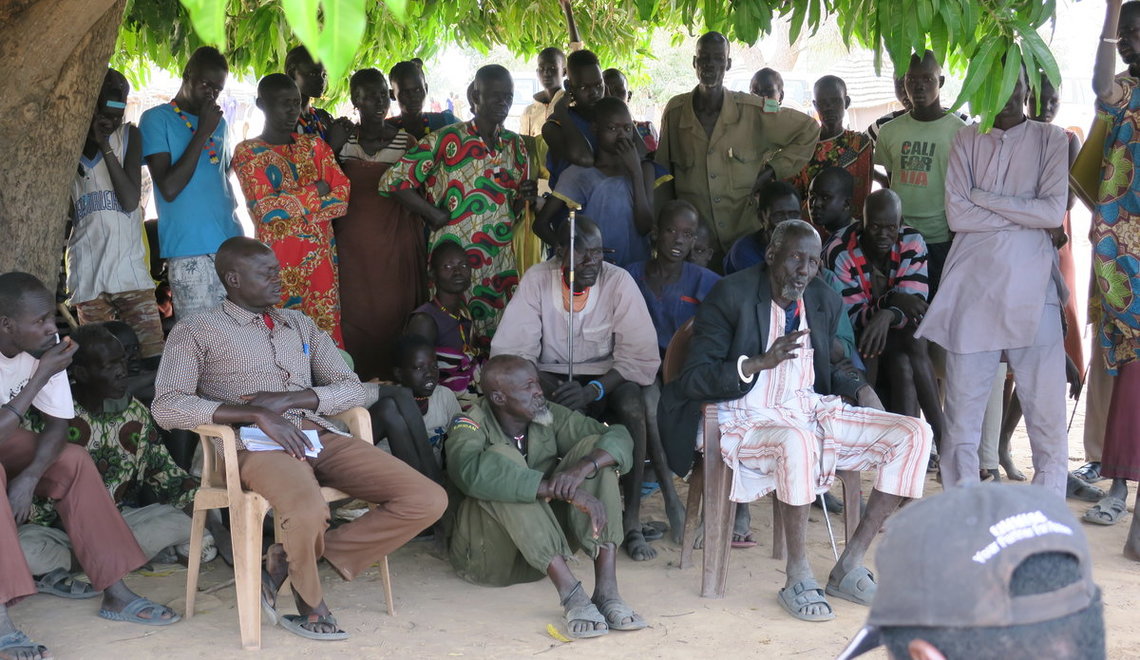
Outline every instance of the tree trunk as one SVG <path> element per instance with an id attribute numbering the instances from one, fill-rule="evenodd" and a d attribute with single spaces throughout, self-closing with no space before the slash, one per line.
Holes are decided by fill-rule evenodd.
<path id="1" fill-rule="evenodd" d="M 96 100 L 124 13 L 126 0 L 0 0 L 0 69 L 7 77 L 0 100 L 0 141 L 5 155 L 0 161 L 0 236 L 6 246 L 0 250 L 0 272 L 20 270 L 32 273 L 54 291 L 57 284 L 71 187 Z"/>

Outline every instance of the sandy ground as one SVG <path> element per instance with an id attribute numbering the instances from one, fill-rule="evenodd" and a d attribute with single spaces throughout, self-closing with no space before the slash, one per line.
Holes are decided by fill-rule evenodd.
<path id="1" fill-rule="evenodd" d="M 411 544 L 390 557 L 398 617 L 385 614 L 380 583 L 374 569 L 352 583 L 343 582 L 327 569 L 323 571 L 328 601 L 351 639 L 345 642 L 323 643 L 301 639 L 279 628 L 262 628 L 264 657 L 381 657 L 476 658 L 577 657 L 584 652 L 595 658 L 700 658 L 723 654 L 759 658 L 832 658 L 862 623 L 867 609 L 835 598 L 836 620 L 824 623 L 803 623 L 789 618 L 773 597 L 783 580 L 783 563 L 771 559 L 771 506 L 767 500 L 753 504 L 753 526 L 759 546 L 732 552 L 727 596 L 719 601 L 699 597 L 701 552 L 695 552 L 696 567 L 678 570 L 679 547 L 666 540 L 655 542 L 658 558 L 644 563 L 620 559 L 619 576 L 625 597 L 652 623 L 650 629 L 629 633 L 613 632 L 602 638 L 561 644 L 546 634 L 547 623 L 561 624 L 561 611 L 548 580 L 500 589 L 476 587 L 457 579 L 446 563 L 429 555 L 426 543 Z M 97 619 L 97 600 L 72 602 L 45 595 L 32 596 L 12 609 L 16 622 L 35 639 L 50 646 L 57 658 L 218 657 L 249 657 L 240 647 L 233 588 L 228 586 L 200 596 L 197 616 L 162 630 Z M 1104 590 L 1109 658 L 1140 658 L 1140 624 L 1134 614 L 1140 602 L 1140 566 L 1123 558 L 1120 552 L 1130 516 L 1114 527 L 1083 526 L 1093 547 L 1095 578 Z M 160 566 L 155 575 L 132 574 L 127 581 L 133 589 L 182 610 L 186 570 L 179 566 Z M 820 511 L 813 510 L 809 541 L 813 567 L 822 580 L 831 566 L 831 553 Z M 233 572 L 218 559 L 205 567 L 199 587 L 204 590 L 229 580 Z M 1070 467 L 1082 464 L 1080 412 L 1070 434 Z M 1028 444 L 1022 429 L 1015 445 L 1019 465 L 1029 473 Z M 664 520 L 661 496 L 657 494 L 646 502 L 647 519 Z M 593 582 L 589 563 L 581 559 L 574 568 L 588 589 Z M 1079 515 L 1088 505 L 1070 500 L 1071 509 Z M 928 494 L 941 488 L 931 480 Z M 686 485 L 677 481 L 683 498 Z"/>

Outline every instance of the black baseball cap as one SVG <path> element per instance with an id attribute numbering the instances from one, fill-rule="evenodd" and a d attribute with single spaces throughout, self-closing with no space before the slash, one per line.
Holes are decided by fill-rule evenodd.
<path id="1" fill-rule="evenodd" d="M 1092 580 L 1090 551 L 1084 533 L 1062 498 L 1040 486 L 991 484 L 954 488 L 906 506 L 887 522 L 885 536 L 877 552 L 878 588 L 865 626 L 854 636 L 837 660 L 852 659 L 881 645 L 883 627 L 915 627 L 970 628 L 1017 626 L 1055 620 L 1088 608 L 1099 596 L 1099 589 Z M 1051 592 L 1014 596 L 1009 589 L 1014 570 L 1031 555 L 1060 552 L 1077 558 L 1081 579 Z"/>

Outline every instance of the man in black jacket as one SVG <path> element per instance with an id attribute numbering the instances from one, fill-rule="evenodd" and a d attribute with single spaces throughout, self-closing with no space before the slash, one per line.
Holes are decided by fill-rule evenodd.
<path id="1" fill-rule="evenodd" d="M 775 490 L 787 542 L 787 581 L 777 600 L 795 617 L 812 622 L 835 618 L 831 607 L 814 577 L 805 551 L 808 504 L 831 485 L 836 470 L 878 470 L 878 476 L 864 516 L 829 577 L 826 594 L 869 605 L 876 588 L 874 577 L 863 565 L 865 551 L 889 514 L 905 499 L 921 497 L 931 437 L 930 428 L 918 419 L 884 412 L 871 387 L 854 372 L 832 362 L 831 354 L 842 304 L 838 295 L 817 278 L 821 248 L 819 235 L 804 221 L 790 220 L 774 229 L 764 263 L 725 278 L 714 287 L 697 312 L 689 355 L 670 396 L 689 400 L 682 418 L 661 428 L 682 428 L 673 447 L 674 469 L 685 467 L 682 455 L 691 453 L 698 403 L 717 402 L 723 458 L 733 470 L 731 500 L 748 503 Z"/>

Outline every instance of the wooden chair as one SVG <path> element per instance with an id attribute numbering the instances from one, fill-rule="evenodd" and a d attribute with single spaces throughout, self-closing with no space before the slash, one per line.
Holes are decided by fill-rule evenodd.
<path id="1" fill-rule="evenodd" d="M 194 429 L 201 441 L 203 460 L 202 482 L 194 500 L 186 592 L 186 619 L 192 618 L 194 612 L 206 515 L 209 509 L 229 508 L 233 550 L 235 583 L 242 647 L 248 650 L 261 649 L 261 609 L 260 604 L 263 522 L 270 503 L 258 493 L 242 490 L 238 469 L 236 435 L 232 426 L 207 423 Z M 372 444 L 371 420 L 365 408 L 356 407 L 334 416 L 345 423 L 353 436 Z M 395 617 L 395 611 L 387 556 L 379 562 L 388 613 Z M 349 499 L 348 495 L 336 489 L 325 487 L 320 491 L 327 502 Z M 221 439 L 223 450 L 222 460 L 218 462 L 212 439 Z M 278 520 L 275 524 L 275 536 L 280 542 L 282 531 Z"/>
<path id="2" fill-rule="evenodd" d="M 717 408 L 715 404 L 703 404 L 702 411 L 704 450 L 696 459 L 690 476 L 679 568 L 683 569 L 692 564 L 693 541 L 703 499 L 704 511 L 704 546 L 701 596 L 708 598 L 723 598 L 726 590 L 735 506 L 729 499 L 731 487 L 731 470 L 722 459 Z M 693 334 L 691 319 L 679 328 L 670 342 L 663 360 L 662 379 L 667 384 L 678 377 L 686 359 Z M 849 539 L 861 518 L 861 498 L 860 475 L 859 471 L 837 471 L 837 476 L 843 485 L 845 513 L 845 539 Z M 776 500 L 773 493 L 773 558 L 785 559 L 786 547 L 781 518 Z M 705 455 L 716 457 L 706 462 Z"/>

